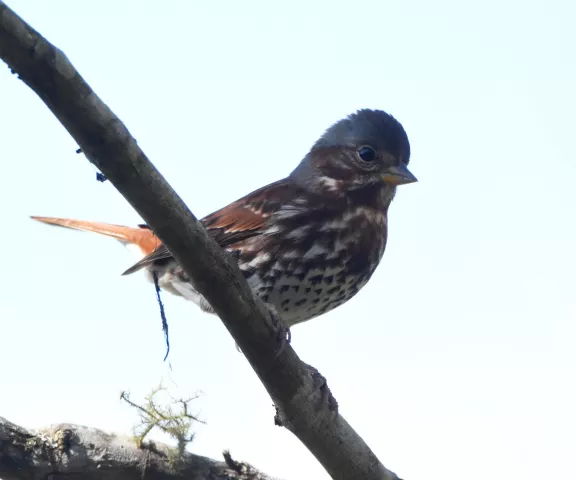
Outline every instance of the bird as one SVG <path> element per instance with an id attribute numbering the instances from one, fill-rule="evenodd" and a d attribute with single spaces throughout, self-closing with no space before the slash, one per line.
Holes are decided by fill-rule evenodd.
<path id="1" fill-rule="evenodd" d="M 323 133 L 296 167 L 287 177 L 267 185 L 204 217 L 201 222 L 213 239 L 226 251 L 232 254 L 251 289 L 279 318 L 287 328 L 322 315 L 349 301 L 370 279 L 384 254 L 388 235 L 388 211 L 398 186 L 418 182 L 409 169 L 410 145 L 405 129 L 393 116 L 381 110 L 361 109 L 336 122 Z M 160 288 L 194 302 L 205 312 L 214 313 L 212 306 L 196 289 L 167 248 L 147 225 L 132 227 L 71 219 L 34 216 L 35 220 L 48 224 L 97 233 L 115 238 L 128 246 L 136 247 L 143 258 L 123 273 L 127 275 L 143 269 L 149 278 L 157 277 Z"/>

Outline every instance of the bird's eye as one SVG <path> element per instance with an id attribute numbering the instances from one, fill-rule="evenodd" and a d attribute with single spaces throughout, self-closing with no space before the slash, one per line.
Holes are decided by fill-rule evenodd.
<path id="1" fill-rule="evenodd" d="M 376 158 L 376 153 L 374 149 L 372 147 L 368 146 L 363 146 L 358 150 L 358 154 L 361 159 L 366 162 L 373 162 Z"/>

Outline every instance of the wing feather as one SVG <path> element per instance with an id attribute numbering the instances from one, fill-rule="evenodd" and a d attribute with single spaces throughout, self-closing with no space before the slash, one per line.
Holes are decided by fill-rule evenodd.
<path id="1" fill-rule="evenodd" d="M 246 239 L 259 235 L 266 231 L 270 217 L 281 208 L 283 204 L 293 196 L 294 187 L 288 179 L 283 179 L 262 188 L 205 217 L 201 221 L 207 230 L 222 248 L 232 247 Z M 172 257 L 166 246 L 162 244 L 153 252 L 125 271 L 122 275 L 127 275 Z"/>

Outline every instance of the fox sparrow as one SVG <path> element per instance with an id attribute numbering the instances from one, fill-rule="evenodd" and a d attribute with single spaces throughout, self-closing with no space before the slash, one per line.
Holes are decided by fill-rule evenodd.
<path id="1" fill-rule="evenodd" d="M 407 168 L 410 155 L 409 141 L 401 124 L 384 111 L 363 109 L 337 122 L 325 132 L 288 177 L 261 188 L 202 219 L 205 228 L 223 248 L 234 255 L 253 292 L 273 308 L 287 327 L 305 321 L 329 311 L 348 301 L 366 284 L 379 263 L 385 248 L 387 236 L 387 212 L 398 185 L 415 182 L 416 178 Z M 183 270 L 151 230 L 144 225 L 135 228 L 92 222 L 43 217 L 31 217 L 41 222 L 104 234 L 138 247 L 145 257 L 124 273 L 129 274 L 143 268 L 157 274 L 160 287 L 196 303 L 205 311 L 214 312 L 208 302 L 196 291 Z"/>

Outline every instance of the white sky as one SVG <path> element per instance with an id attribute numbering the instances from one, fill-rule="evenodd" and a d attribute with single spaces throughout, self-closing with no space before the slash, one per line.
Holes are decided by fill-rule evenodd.
<path id="1" fill-rule="evenodd" d="M 197 1 L 65 1 L 10 1 L 17 12 L 69 56 L 86 80 L 124 122 L 159 169 L 197 215 L 204 215 L 291 171 L 326 126 L 361 107 L 386 109 L 405 125 L 412 145 L 411 169 L 421 182 L 401 188 L 391 208 L 389 242 L 384 261 L 366 288 L 347 305 L 293 330 L 293 345 L 301 357 L 324 373 L 345 417 L 368 442 L 385 465 L 406 479 L 576 479 L 575 284 L 576 257 L 574 112 L 576 105 L 574 5 L 568 1 L 315 2 Z M 112 239 L 44 227 L 27 218 L 35 214 L 135 224 L 141 220 L 111 185 L 96 182 L 94 167 L 74 152 L 77 146 L 39 99 L 6 68 L 0 68 L 0 149 L 4 235 L 0 239 L 3 256 L 0 362 L 3 366 L 0 415 L 31 428 L 66 421 L 128 434 L 137 416 L 117 398 L 124 388 L 137 400 L 164 377 L 175 381 L 182 393 L 205 392 L 195 406 L 207 425 L 199 427 L 191 451 L 217 458 L 225 447 L 236 457 L 287 480 L 328 478 L 314 458 L 289 432 L 274 426 L 271 400 L 219 321 L 180 299 L 164 296 L 170 327 L 172 373 L 163 362 L 164 344 L 153 287 L 140 277 L 119 277 L 134 258 Z"/>

